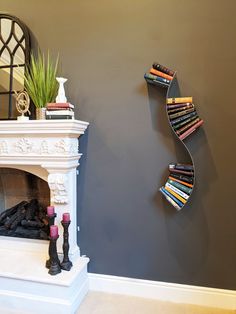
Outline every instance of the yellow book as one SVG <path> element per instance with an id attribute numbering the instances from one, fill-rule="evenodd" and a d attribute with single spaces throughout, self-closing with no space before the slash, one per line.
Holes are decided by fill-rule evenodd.
<path id="1" fill-rule="evenodd" d="M 192 97 L 178 97 L 174 98 L 167 98 L 167 104 L 171 104 L 186 103 L 192 103 L 193 100 Z"/>
<path id="2" fill-rule="evenodd" d="M 165 186 L 165 189 L 174 196 L 178 199 L 183 203 L 185 204 L 186 202 L 186 200 L 182 197 L 169 188 L 170 187 Z"/>

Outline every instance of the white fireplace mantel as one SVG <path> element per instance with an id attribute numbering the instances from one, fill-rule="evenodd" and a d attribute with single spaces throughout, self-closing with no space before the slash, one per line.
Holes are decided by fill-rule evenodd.
<path id="1" fill-rule="evenodd" d="M 32 173 L 48 182 L 50 193 L 50 203 L 55 206 L 57 216 L 55 222 L 59 227 L 58 252 L 62 254 L 63 230 L 60 222 L 64 212 L 70 212 L 71 222 L 69 229 L 70 257 L 75 265 L 71 272 L 64 272 L 52 278 L 47 272 L 43 260 L 47 258 L 48 245 L 47 241 L 13 238 L 0 236 L 0 253 L 4 255 L 4 267 L 0 264 L 0 284 L 12 288 L 8 288 L 0 293 L 0 300 L 3 305 L 12 302 L 13 308 L 16 304 L 19 309 L 27 311 L 36 306 L 39 313 L 54 313 L 56 302 L 58 305 L 56 313 L 73 313 L 87 288 L 87 268 L 88 258 L 80 257 L 80 252 L 77 243 L 77 208 L 76 204 L 77 194 L 76 182 L 77 170 L 81 156 L 78 139 L 84 133 L 88 126 L 88 122 L 73 120 L 31 120 L 23 122 L 15 121 L 0 121 L 0 167 L 20 169 Z M 51 288 L 59 292 L 57 301 L 51 292 Z M 28 293 L 33 301 L 26 306 Z M 73 301 L 69 295 L 69 291 L 74 294 Z M 9 298 L 10 295 L 14 296 L 14 302 Z M 28 268 L 25 268 L 24 263 L 29 263 Z M 19 267 L 19 262 L 24 264 Z M 34 269 L 38 269 L 35 275 Z M 38 296 L 38 288 L 41 294 Z M 7 262 L 8 256 L 11 261 Z M 73 291 L 75 285 L 77 290 Z"/>

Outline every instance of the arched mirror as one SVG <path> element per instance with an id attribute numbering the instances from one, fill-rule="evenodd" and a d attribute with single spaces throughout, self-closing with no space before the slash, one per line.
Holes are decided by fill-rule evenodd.
<path id="1" fill-rule="evenodd" d="M 0 120 L 7 120 L 16 119 L 17 114 L 16 110 L 15 101 L 16 97 L 15 93 L 24 90 L 24 76 L 25 68 L 29 62 L 30 48 L 30 37 L 28 28 L 16 17 L 5 14 L 0 14 Z"/>

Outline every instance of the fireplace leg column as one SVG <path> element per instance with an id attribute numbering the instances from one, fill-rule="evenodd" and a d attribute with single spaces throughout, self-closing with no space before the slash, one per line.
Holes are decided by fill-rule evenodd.
<path id="1" fill-rule="evenodd" d="M 77 196 L 76 184 L 77 178 L 76 167 L 67 170 L 63 169 L 63 171 L 57 171 L 50 169 L 49 171 L 48 182 L 50 190 L 51 197 L 51 205 L 55 205 L 55 211 L 57 214 L 55 221 L 59 228 L 59 238 L 57 244 L 58 253 L 61 254 L 63 253 L 63 228 L 61 224 L 62 216 L 64 212 L 70 213 L 71 223 L 69 227 L 69 242 L 70 250 L 69 255 L 72 260 L 80 255 L 79 248 L 77 244 L 77 229 L 78 231 L 77 222 L 77 206 L 76 202 Z"/>

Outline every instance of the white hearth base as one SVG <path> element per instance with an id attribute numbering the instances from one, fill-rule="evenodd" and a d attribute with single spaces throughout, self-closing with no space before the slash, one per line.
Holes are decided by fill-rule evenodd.
<path id="1" fill-rule="evenodd" d="M 4 310 L 21 312 L 25 314 L 55 314 L 74 314 L 82 300 L 88 291 L 88 286 L 87 264 L 89 260 L 87 257 L 78 257 L 74 260 L 72 269 L 68 272 L 64 271 L 56 276 L 52 276 L 48 274 L 48 269 L 45 268 L 45 262 L 48 257 L 48 245 L 47 241 L 41 244 L 41 250 L 35 250 L 32 241 L 29 247 L 31 250 L 27 250 L 27 242 L 26 240 L 24 250 L 12 250 L 12 248 L 0 248 L 0 313 L 4 313 Z M 37 241 L 35 241 L 35 248 L 38 248 Z"/>

